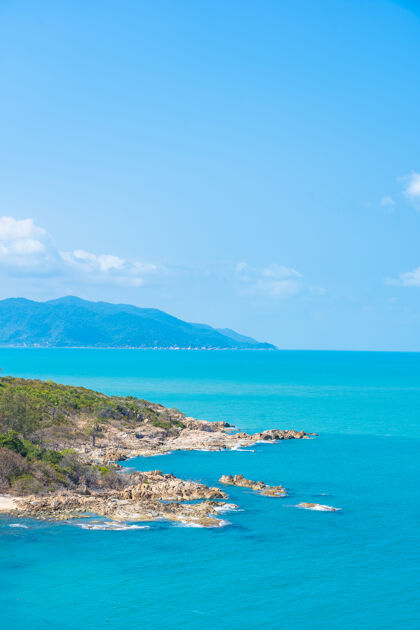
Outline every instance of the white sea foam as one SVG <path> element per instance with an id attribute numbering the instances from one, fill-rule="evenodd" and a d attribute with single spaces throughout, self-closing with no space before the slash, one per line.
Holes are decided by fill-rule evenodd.
<path id="1" fill-rule="evenodd" d="M 342 509 L 331 506 L 318 504 L 310 505 L 299 504 L 295 506 L 301 509 L 311 510 L 313 511 L 332 512 L 339 511 Z"/>
<path id="2" fill-rule="evenodd" d="M 77 523 L 76 525 L 82 529 L 91 530 L 96 530 L 119 531 L 135 530 L 146 529 L 150 529 L 150 526 L 144 525 L 130 525 L 121 523 L 113 522 L 102 522 L 100 523 L 96 522 L 94 523 Z"/>
<path id="3" fill-rule="evenodd" d="M 178 527 L 199 528 L 209 529 L 218 528 L 224 527 L 231 524 L 228 520 L 222 519 L 217 522 L 217 524 L 206 526 L 196 522 L 188 521 L 180 521 L 174 526 Z"/>
<path id="4" fill-rule="evenodd" d="M 226 505 L 221 505 L 214 508 L 218 513 L 221 513 L 237 511 L 244 511 L 239 509 L 237 505 L 233 504 L 224 504 Z"/>
<path id="5" fill-rule="evenodd" d="M 184 521 L 180 521 L 174 526 L 179 527 L 198 528 L 204 528 L 205 526 L 201 524 L 192 522 Z"/>
<path id="6" fill-rule="evenodd" d="M 233 447 L 233 448 L 229 450 L 233 451 L 242 452 L 247 452 L 254 453 L 255 451 L 255 449 L 245 448 L 237 447 Z"/>
<path id="7" fill-rule="evenodd" d="M 13 523 L 8 525 L 10 526 L 8 527 L 15 528 L 23 528 L 27 529 L 29 527 L 26 525 L 17 523 Z"/>

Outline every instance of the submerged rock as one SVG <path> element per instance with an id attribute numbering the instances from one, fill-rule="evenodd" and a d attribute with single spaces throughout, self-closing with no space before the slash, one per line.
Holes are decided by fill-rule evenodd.
<path id="1" fill-rule="evenodd" d="M 316 511 L 331 512 L 335 512 L 340 510 L 340 508 L 338 508 L 331 506 L 319 504 L 317 503 L 303 502 L 297 505 L 298 509 L 299 508 Z"/>

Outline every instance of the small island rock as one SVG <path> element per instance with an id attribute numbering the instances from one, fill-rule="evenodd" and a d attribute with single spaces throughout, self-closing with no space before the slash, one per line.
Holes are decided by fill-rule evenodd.
<path id="1" fill-rule="evenodd" d="M 265 496 L 280 497 L 287 496 L 287 490 L 282 486 L 269 486 L 264 483 L 265 482 L 246 479 L 243 475 L 240 474 L 236 475 L 224 475 L 219 479 L 219 483 L 241 487 L 249 488 Z"/>

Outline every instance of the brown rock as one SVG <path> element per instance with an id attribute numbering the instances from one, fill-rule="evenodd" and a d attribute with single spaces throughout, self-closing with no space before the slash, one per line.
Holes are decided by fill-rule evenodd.
<path id="1" fill-rule="evenodd" d="M 231 475 L 224 475 L 219 479 L 219 483 L 222 483 L 226 485 L 233 485 L 239 487 L 249 488 L 265 496 L 280 497 L 287 496 L 287 490 L 282 486 L 269 486 L 261 481 L 253 481 L 245 478 L 242 474 L 233 476 Z"/>

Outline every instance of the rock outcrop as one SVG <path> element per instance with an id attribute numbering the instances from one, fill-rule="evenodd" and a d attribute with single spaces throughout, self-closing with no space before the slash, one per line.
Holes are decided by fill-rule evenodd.
<path id="1" fill-rule="evenodd" d="M 22 497 L 16 502 L 15 515 L 46 519 L 63 520 L 78 518 L 95 514 L 116 521 L 148 521 L 162 519 L 177 521 L 204 526 L 219 526 L 222 522 L 217 518 L 222 511 L 235 508 L 233 504 L 213 500 L 226 498 L 226 494 L 217 488 L 211 488 L 202 484 L 181 480 L 172 475 L 165 475 L 160 471 L 133 473 L 133 483 L 122 490 L 109 490 L 101 493 L 85 491 L 85 493 L 71 492 L 56 493 L 52 495 Z M 184 503 L 192 500 L 201 502 L 193 503 Z"/>
<path id="2" fill-rule="evenodd" d="M 232 433 L 233 428 L 222 422 L 214 422 L 201 421 L 191 418 L 183 418 L 184 427 L 174 429 L 169 433 L 159 428 L 144 426 L 124 431 L 118 430 L 111 426 L 103 428 L 101 435 L 96 440 L 95 446 L 86 441 L 82 444 L 72 446 L 83 456 L 106 464 L 115 461 L 122 461 L 138 456 L 151 456 L 179 450 L 195 450 L 216 451 L 229 450 L 251 446 L 258 442 L 270 442 L 274 443 L 282 440 L 299 439 L 308 439 L 311 434 L 301 431 L 273 429 L 253 434 L 242 432 Z"/>
<path id="3" fill-rule="evenodd" d="M 275 441 L 293 439 L 306 439 L 310 435 L 302 431 L 288 430 L 270 429 L 262 432 L 253 434 L 252 436 L 253 440 L 258 441 Z"/>
<path id="4" fill-rule="evenodd" d="M 287 490 L 282 485 L 276 486 L 270 486 L 261 481 L 254 481 L 246 478 L 242 474 L 237 475 L 223 475 L 218 482 L 227 485 L 232 485 L 240 487 L 249 488 L 265 496 L 278 497 L 283 497 L 287 496 Z"/>
<path id="5" fill-rule="evenodd" d="M 214 487 L 209 487 L 199 483 L 180 479 L 171 474 L 163 474 L 162 471 L 157 470 L 144 473 L 136 473 L 134 478 L 139 479 L 139 483 L 130 487 L 123 492 L 123 497 L 126 498 L 139 501 L 146 500 L 183 501 L 210 499 L 224 499 L 228 496 L 218 488 Z"/>
<path id="6" fill-rule="evenodd" d="M 133 443 L 132 439 L 128 445 L 127 439 L 120 440 L 121 448 L 96 452 L 97 457 L 105 461 L 113 455 L 118 455 L 120 460 L 140 455 L 151 455 L 159 453 L 165 453 L 178 450 L 195 450 L 218 451 L 240 448 L 251 446 L 258 442 L 277 442 L 282 440 L 299 439 L 308 439 L 310 435 L 302 431 L 273 429 L 253 434 L 242 432 L 232 433 L 233 428 L 223 423 L 215 423 L 197 420 L 190 418 L 184 418 L 185 428 L 160 440 L 156 436 L 148 439 L 144 437 L 142 442 Z"/>

